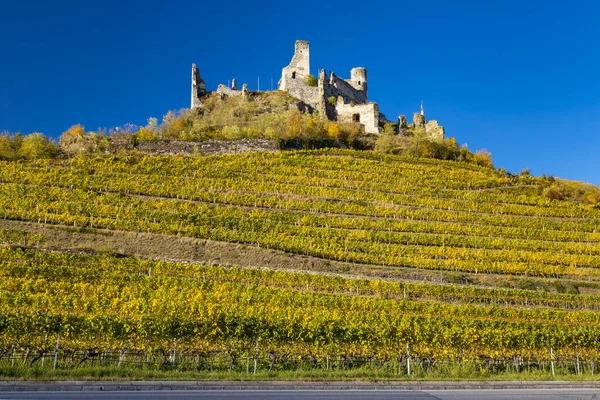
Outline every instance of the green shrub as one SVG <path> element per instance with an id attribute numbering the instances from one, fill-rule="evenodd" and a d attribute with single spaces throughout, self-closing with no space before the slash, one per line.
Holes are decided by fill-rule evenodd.
<path id="1" fill-rule="evenodd" d="M 25 136 L 21 145 L 21 153 L 23 157 L 27 159 L 50 158 L 56 156 L 59 152 L 59 150 L 55 143 L 51 142 L 47 137 L 40 133 L 32 133 L 32 134 Z"/>
<path id="2" fill-rule="evenodd" d="M 311 74 L 310 74 L 306 76 L 304 80 L 307 86 L 316 87 L 318 86 L 318 81 L 316 77 Z"/>
<path id="3" fill-rule="evenodd" d="M 21 158 L 20 151 L 21 146 L 23 139 L 22 135 L 19 133 L 12 135 L 5 131 L 0 137 L 0 160 L 6 160 L 10 161 L 15 160 Z"/>

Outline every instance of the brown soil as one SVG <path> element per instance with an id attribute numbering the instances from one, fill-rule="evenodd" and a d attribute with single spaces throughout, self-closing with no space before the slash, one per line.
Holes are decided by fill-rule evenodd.
<path id="1" fill-rule="evenodd" d="M 145 259 L 209 263 L 223 265 L 235 265 L 251 268 L 271 269 L 337 275 L 347 277 L 354 277 L 423 282 L 462 284 L 490 287 L 520 287 L 526 279 L 529 287 L 534 286 L 542 290 L 553 290 L 552 282 L 558 281 L 565 285 L 580 289 L 583 294 L 595 294 L 600 292 L 600 284 L 593 282 L 558 280 L 508 275 L 495 275 L 422 270 L 411 268 L 358 264 L 321 259 L 316 257 L 292 254 L 256 246 L 177 236 L 147 233 L 93 229 L 8 220 L 0 220 L 0 228 L 20 230 L 45 235 L 45 241 L 41 246 L 48 249 L 65 250 L 91 250 L 96 252 L 117 253 Z"/>

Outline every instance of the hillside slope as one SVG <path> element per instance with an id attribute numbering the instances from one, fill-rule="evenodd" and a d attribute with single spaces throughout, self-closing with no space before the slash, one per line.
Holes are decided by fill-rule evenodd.
<path id="1" fill-rule="evenodd" d="M 131 156 L 87 159 L 0 162 L 0 239 L 5 244 L 0 282 L 0 348 L 18 345 L 22 355 L 49 350 L 58 331 L 63 332 L 61 347 L 87 362 L 100 354 L 129 354 L 131 362 L 165 366 L 169 352 L 180 351 L 180 369 L 200 355 L 209 368 L 243 370 L 242 354 L 259 353 L 259 369 L 329 368 L 330 357 L 338 368 L 349 368 L 346 358 L 353 357 L 354 366 L 366 367 L 375 358 L 386 375 L 399 373 L 409 355 L 423 375 L 436 368 L 432 364 L 477 361 L 486 374 L 498 371 L 498 362 L 512 361 L 517 373 L 528 369 L 549 370 L 540 360 L 562 360 L 564 372 L 592 372 L 599 353 L 600 261 L 600 209 L 570 201 L 550 200 L 541 180 L 530 176 L 516 177 L 473 164 L 427 159 L 413 159 L 347 149 L 198 157 L 153 157 Z M 263 269 L 210 265 L 216 262 Z"/>

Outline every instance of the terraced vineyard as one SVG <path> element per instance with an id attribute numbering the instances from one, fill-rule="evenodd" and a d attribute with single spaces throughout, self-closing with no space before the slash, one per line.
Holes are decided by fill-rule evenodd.
<path id="1" fill-rule="evenodd" d="M 0 306 L 0 348 L 23 354 L 52 354 L 60 331 L 60 351 L 85 351 L 81 362 L 88 362 L 89 355 L 118 350 L 120 364 L 126 356 L 150 360 L 149 355 L 160 354 L 183 354 L 228 354 L 228 369 L 244 368 L 240 356 L 260 355 L 274 360 L 292 356 L 316 359 L 313 368 L 331 357 L 360 357 L 405 365 L 407 358 L 423 363 L 464 360 L 510 360 L 518 371 L 526 360 L 536 362 L 536 368 L 548 368 L 554 360 L 573 361 L 573 371 L 593 371 L 600 352 L 600 296 L 593 294 L 600 286 L 600 210 L 577 203 L 547 200 L 539 194 L 536 178 L 511 176 L 469 164 L 423 159 L 409 159 L 366 152 L 332 150 L 201 157 L 124 157 L 0 163 L 0 220 L 31 222 L 20 227 L 33 232 L 38 225 L 102 236 L 128 230 L 136 235 L 169 235 L 233 243 L 350 265 L 347 275 L 374 268 L 398 271 L 394 278 L 413 277 L 410 271 L 422 271 L 424 276 L 459 277 L 463 285 L 368 279 L 358 277 L 249 269 L 178 262 L 146 261 L 117 255 L 65 253 L 63 249 L 46 250 L 43 237 L 5 231 L 0 237 L 8 246 L 1 251 Z M 563 293 L 490 286 L 513 281 L 551 283 Z"/>

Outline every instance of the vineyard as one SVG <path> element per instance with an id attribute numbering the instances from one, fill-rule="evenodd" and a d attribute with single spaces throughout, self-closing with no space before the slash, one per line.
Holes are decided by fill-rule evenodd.
<path id="1" fill-rule="evenodd" d="M 25 231 L 0 230 L 0 362 L 38 368 L 133 364 L 158 368 L 236 371 L 262 370 L 379 368 L 398 375 L 420 372 L 455 363 L 475 363 L 489 372 L 537 370 L 592 375 L 600 355 L 600 209 L 577 202 L 553 200 L 543 197 L 538 177 L 509 175 L 478 165 L 428 159 L 413 159 L 345 149 L 198 157 L 155 157 L 129 156 L 0 162 L 0 220 L 101 234 L 122 232 L 213 240 L 357 266 L 481 276 L 551 282 L 563 289 L 549 292 L 506 287 L 376 279 L 318 273 L 287 271 L 155 259 L 151 260 L 94 249 L 47 248 L 45 236 Z"/>

